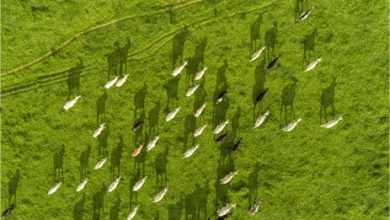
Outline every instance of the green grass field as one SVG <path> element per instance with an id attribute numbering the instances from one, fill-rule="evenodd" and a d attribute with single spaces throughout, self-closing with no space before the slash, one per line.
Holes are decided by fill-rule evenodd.
<path id="1" fill-rule="evenodd" d="M 302 7 L 297 0 L 279 1 L 203 0 L 175 2 L 170 9 L 165 1 L 115 0 L 103 1 L 36 0 L 32 1 L 2 1 L 1 76 L 2 80 L 1 131 L 1 211 L 5 210 L 12 202 L 18 206 L 7 219 L 126 219 L 130 211 L 138 204 L 139 209 L 135 219 L 216 219 L 218 209 L 228 203 L 237 203 L 229 219 L 387 219 L 389 215 L 388 195 L 389 160 L 388 77 L 389 57 L 388 1 L 304 1 Z M 108 79 L 107 54 L 114 50 L 116 40 L 123 48 L 127 37 L 131 40 L 127 64 L 128 81 L 120 88 L 103 88 Z M 196 84 L 192 79 L 201 66 L 192 68 L 191 63 L 203 60 L 208 69 L 201 82 L 201 88 L 191 97 L 185 97 L 186 90 Z M 212 132 L 215 126 L 228 118 L 231 123 L 224 129 L 230 134 L 223 144 L 216 143 Z M 140 143 L 148 141 L 156 135 L 161 135 L 155 148 L 134 158 L 130 155 Z M 173 81 L 172 53 L 184 55 L 174 66 L 190 59 L 190 65 Z M 320 128 L 326 120 L 320 113 L 321 106 L 327 106 L 327 120 L 343 115 L 344 120 L 331 129 Z M 68 96 L 68 73 L 80 74 L 79 92 L 72 90 Z M 252 130 L 255 119 L 269 109 L 270 115 L 261 127 Z M 191 115 L 204 99 L 207 104 L 203 116 L 197 120 Z M 292 132 L 282 132 L 282 128 L 297 117 L 303 120 Z M 257 61 L 249 62 L 251 54 L 265 44 L 269 46 Z M 238 170 L 238 174 L 226 185 L 219 184 L 219 180 L 232 170 Z M 148 177 L 142 189 L 136 193 L 131 190 L 134 182 L 146 175 Z M 79 102 L 67 112 L 62 109 L 65 103 L 77 95 L 81 95 Z M 165 115 L 179 105 L 182 109 L 172 121 L 165 123 Z M 152 204 L 153 198 L 166 185 L 169 190 L 161 202 Z M 254 107 L 253 99 L 266 87 L 269 91 L 259 105 Z M 92 134 L 102 121 L 109 127 L 95 140 Z M 315 6 L 306 21 L 297 22 L 298 15 L 311 6 Z M 123 176 L 116 190 L 108 194 L 107 187 L 119 175 Z M 251 29 L 255 25 L 260 37 L 251 51 Z M 197 143 L 201 146 L 190 158 L 183 159 L 183 153 Z M 309 63 L 321 57 L 323 61 L 311 72 L 303 72 Z M 215 96 L 225 88 L 229 92 L 221 104 L 215 104 Z M 200 137 L 192 138 L 193 131 L 204 123 L 209 125 Z M 256 215 L 250 215 L 249 208 L 256 201 L 262 201 L 262 206 Z M 86 176 L 90 179 L 84 190 L 77 193 L 75 188 Z M 140 118 L 146 121 L 140 131 L 134 133 L 131 128 Z M 63 183 L 55 194 L 48 196 L 48 190 L 59 181 Z M 109 157 L 102 169 L 94 170 L 95 163 L 105 157 Z M 280 53 L 277 66 L 269 70 L 265 66 Z M 241 136 L 243 140 L 238 151 L 232 152 L 231 147 Z M 98 99 L 107 91 L 105 106 L 97 108 Z M 179 39 L 185 28 L 189 31 L 185 39 Z M 97 121 L 97 115 L 104 110 L 106 114 Z M 203 53 L 201 49 L 205 39 L 208 43 Z M 31 62 L 35 62 L 25 68 L 16 69 Z M 184 41 L 183 51 L 178 45 Z M 82 59 L 84 67 L 77 66 Z"/>

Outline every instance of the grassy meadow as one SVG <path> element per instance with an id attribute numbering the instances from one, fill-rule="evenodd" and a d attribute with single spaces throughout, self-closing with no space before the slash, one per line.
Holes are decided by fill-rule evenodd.
<path id="1" fill-rule="evenodd" d="M 78 1 L 70 0 L 35 0 L 31 1 L 3 1 L 1 18 L 1 208 L 2 212 L 14 202 L 17 206 L 8 219 L 113 219 L 126 219 L 130 211 L 138 204 L 139 209 L 135 219 L 202 219 L 217 219 L 217 210 L 229 203 L 237 203 L 228 219 L 388 219 L 389 162 L 388 73 L 389 62 L 388 23 L 388 1 L 348 1 L 290 0 L 286 1 L 218 0 L 174 1 L 170 7 L 167 1 L 115 0 Z M 121 87 L 104 88 L 105 83 L 114 77 L 107 60 L 117 44 L 125 47 L 128 37 L 131 43 L 127 59 L 128 81 Z M 224 130 L 230 135 L 222 144 L 216 143 L 212 132 L 215 126 L 226 119 L 231 121 Z M 130 155 L 140 143 L 146 143 L 156 135 L 161 136 L 155 148 L 134 158 Z M 255 119 L 269 109 L 270 115 L 261 127 L 252 130 Z M 188 59 L 190 63 L 176 79 L 171 74 L 173 68 Z M 239 172 L 228 185 L 219 185 L 219 180 L 234 169 Z M 320 128 L 322 124 L 341 115 L 344 119 L 332 129 Z M 288 133 L 280 130 L 297 117 L 303 119 L 294 130 Z M 152 203 L 153 197 L 166 185 L 169 191 L 160 203 Z M 252 53 L 266 44 L 267 50 L 254 62 L 248 62 Z M 140 191 L 132 192 L 133 183 L 147 175 L 146 183 Z M 80 100 L 68 111 L 63 110 L 64 103 L 80 94 Z M 123 177 L 116 190 L 108 194 L 107 187 L 119 175 Z M 208 103 L 202 117 L 194 118 L 193 113 L 202 102 Z M 323 61 L 311 72 L 303 72 L 309 63 L 321 57 Z M 181 109 L 173 121 L 165 122 L 165 116 L 179 105 Z M 91 136 L 102 121 L 108 128 L 96 139 Z M 201 147 L 189 158 L 183 158 L 183 153 L 196 143 Z M 255 106 L 253 100 L 264 88 L 269 90 L 262 102 Z M 313 5 L 314 9 L 306 20 L 297 23 L 297 17 Z M 194 73 L 205 67 L 209 68 L 200 82 L 193 80 Z M 248 210 L 255 201 L 262 201 L 259 212 L 252 216 Z M 192 138 L 193 130 L 205 124 L 209 125 L 201 136 Z M 186 90 L 198 83 L 202 84 L 192 97 L 185 97 Z M 25 68 L 12 72 L 15 68 L 33 61 L 49 52 L 48 56 Z M 80 74 L 78 90 L 69 79 L 71 73 Z M 215 104 L 215 98 L 223 90 L 229 91 L 221 104 Z M 90 179 L 84 190 L 77 193 L 75 188 L 86 177 Z M 55 194 L 48 196 L 48 190 L 59 181 L 63 183 Z M 107 162 L 100 170 L 94 170 L 95 163 L 107 156 Z M 267 70 L 267 63 L 281 54 L 276 67 Z M 145 123 L 140 131 L 132 132 L 133 125 L 143 119 Z M 242 137 L 242 143 L 235 153 L 230 148 Z M 253 37 L 251 29 L 259 30 L 259 38 Z M 60 45 L 80 33 L 64 47 Z M 321 107 L 326 107 L 326 114 L 321 114 Z"/>

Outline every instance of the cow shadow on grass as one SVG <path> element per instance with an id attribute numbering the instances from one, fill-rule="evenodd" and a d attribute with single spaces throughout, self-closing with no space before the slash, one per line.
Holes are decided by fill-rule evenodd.
<path id="1" fill-rule="evenodd" d="M 149 133 L 151 136 L 156 135 L 156 131 L 158 134 L 159 124 L 159 119 L 160 115 L 161 107 L 160 101 L 157 101 L 152 109 L 150 109 L 148 113 L 148 117 Z"/>
<path id="2" fill-rule="evenodd" d="M 86 211 L 85 205 L 86 201 L 86 197 L 84 193 L 83 196 L 80 200 L 76 202 L 73 208 L 73 220 L 83 220 L 85 209 Z"/>
<path id="3" fill-rule="evenodd" d="M 178 33 L 174 35 L 172 43 L 172 70 L 175 69 L 176 66 L 178 62 L 181 63 L 183 62 L 183 56 L 185 44 L 187 38 L 189 34 L 188 27 L 186 26 Z"/>
<path id="4" fill-rule="evenodd" d="M 281 99 L 282 101 L 280 111 L 281 117 L 279 118 L 283 119 L 280 121 L 286 125 L 291 122 L 295 118 L 294 101 L 296 93 L 296 89 L 298 81 L 297 77 L 292 77 L 292 81 L 290 82 L 283 88 L 282 93 Z"/>
<path id="5" fill-rule="evenodd" d="M 263 109 L 263 105 L 264 99 L 258 100 L 258 96 L 264 92 L 266 91 L 265 85 L 266 81 L 266 61 L 264 57 L 256 66 L 254 71 L 254 75 L 255 83 L 253 87 L 252 95 L 253 107 L 253 120 L 255 120 L 257 116 Z"/>
<path id="6" fill-rule="evenodd" d="M 257 49 L 260 45 L 261 40 L 260 36 L 260 29 L 263 22 L 263 15 L 260 13 L 256 19 L 250 26 L 250 53 L 252 53 L 257 50 Z"/>
<path id="7" fill-rule="evenodd" d="M 106 194 L 107 190 L 103 183 L 102 184 L 99 191 L 95 192 L 92 197 L 92 218 L 93 220 L 97 220 L 104 219 L 104 201 Z"/>
<path id="8" fill-rule="evenodd" d="M 248 185 L 249 189 L 248 194 L 248 201 L 249 205 L 248 208 L 249 208 L 255 203 L 258 201 L 258 194 L 259 182 L 259 178 L 260 164 L 257 162 L 248 177 Z"/>
<path id="9" fill-rule="evenodd" d="M 192 139 L 191 144 L 192 146 L 195 142 L 195 137 L 194 139 L 193 134 L 196 128 L 196 119 L 193 115 L 192 112 L 185 117 L 184 124 L 184 133 L 183 131 L 184 139 L 183 137 L 184 150 L 187 150 L 188 146 L 188 142 L 189 138 Z"/>
<path id="10" fill-rule="evenodd" d="M 9 205 L 14 204 L 16 203 L 17 193 L 17 191 L 20 179 L 20 171 L 18 168 L 15 172 L 15 174 L 9 179 L 8 186 L 8 203 Z"/>
<path id="11" fill-rule="evenodd" d="M 318 34 L 317 28 L 315 27 L 314 27 L 311 33 L 307 35 L 305 35 L 303 41 L 302 39 L 303 49 L 303 64 L 306 65 L 310 63 L 316 56 L 315 46 L 316 38 Z"/>
<path id="12" fill-rule="evenodd" d="M 53 158 L 53 183 L 59 182 L 61 181 L 62 183 L 64 178 L 63 175 L 63 167 L 64 159 L 65 147 L 63 144 L 58 151 L 54 153 Z"/>
<path id="13" fill-rule="evenodd" d="M 170 204 L 168 207 L 168 220 L 181 220 L 183 215 L 184 199 L 182 198 L 174 204 Z"/>
<path id="14" fill-rule="evenodd" d="M 229 187 L 229 183 L 227 184 L 222 184 L 221 185 L 220 180 L 232 171 L 236 170 L 235 169 L 234 161 L 232 157 L 228 157 L 228 159 L 223 161 L 220 161 L 218 166 L 217 169 L 217 178 L 215 182 L 215 189 L 216 195 L 215 204 L 215 211 L 216 211 L 223 206 L 230 202 Z M 229 146 L 228 143 L 225 147 Z"/>
<path id="15" fill-rule="evenodd" d="M 111 180 L 113 180 L 120 176 L 121 174 L 120 169 L 122 154 L 124 146 L 124 143 L 122 135 L 119 136 L 119 141 L 116 146 L 116 147 L 111 150 L 111 167 L 110 165 Z"/>
<path id="16" fill-rule="evenodd" d="M 276 53 L 275 52 L 275 48 L 278 42 L 277 40 L 278 32 L 278 25 L 276 21 L 274 21 L 272 27 L 267 30 L 265 34 L 265 39 L 266 52 L 266 56 L 267 62 L 270 62 L 272 60 Z"/>
<path id="17" fill-rule="evenodd" d="M 91 147 L 89 144 L 85 150 L 81 152 L 79 160 L 80 164 L 80 181 L 88 177 L 89 175 L 89 160 L 91 151 Z"/>
<path id="18" fill-rule="evenodd" d="M 157 155 L 155 159 L 155 163 L 156 179 L 156 193 L 160 191 L 162 188 L 166 187 L 168 182 L 167 173 L 167 167 L 169 150 L 168 147 L 165 147 L 165 150 Z"/>
<path id="19" fill-rule="evenodd" d="M 336 79 L 334 76 L 330 85 L 322 90 L 320 100 L 321 107 L 320 108 L 320 124 L 323 118 L 324 119 L 326 123 L 328 120 L 328 114 L 327 110 L 329 107 L 331 111 L 331 115 L 334 117 L 336 113 L 336 110 L 334 104 L 335 88 L 337 84 L 336 83 Z"/>
<path id="20" fill-rule="evenodd" d="M 116 197 L 116 199 L 114 203 L 111 207 L 110 212 L 110 220 L 117 220 L 119 219 L 119 215 L 121 207 L 121 201 L 120 194 L 117 194 Z"/>
<path id="21" fill-rule="evenodd" d="M 198 108 L 205 104 L 208 96 L 207 92 L 205 88 L 205 79 L 203 79 L 198 89 L 195 94 L 194 101 L 193 109 L 193 113 L 195 113 Z M 198 118 L 199 123 L 204 121 L 204 113 L 202 113 Z M 205 110 L 207 111 L 206 108 Z"/>
<path id="22" fill-rule="evenodd" d="M 145 174 L 145 165 L 147 154 L 146 148 L 144 146 L 139 155 L 134 158 L 134 163 L 133 172 L 138 174 L 142 176 L 146 175 Z M 145 141 L 141 144 L 145 144 L 143 145 L 146 146 L 146 142 Z M 146 137 L 145 140 L 148 140 L 148 137 Z M 138 144 L 137 146 L 139 146 Z"/>
<path id="23" fill-rule="evenodd" d="M 165 110 L 167 112 L 171 111 L 170 110 L 178 105 L 178 99 L 179 101 L 178 94 L 179 88 L 180 76 L 177 76 L 177 77 L 169 79 L 164 86 L 165 89 L 167 94 L 167 100 Z"/>
<path id="24" fill-rule="evenodd" d="M 294 18 L 295 22 L 298 22 L 298 19 L 300 15 L 304 12 L 305 8 L 309 7 L 308 6 L 308 2 L 310 1 L 306 0 L 295 0 L 295 4 L 294 13 L 295 17 Z"/>
<path id="25" fill-rule="evenodd" d="M 98 125 L 103 122 L 105 121 L 106 117 L 106 110 L 105 112 L 106 107 L 106 103 L 108 96 L 106 91 L 104 91 L 99 97 L 96 102 L 96 124 Z"/>
<path id="26" fill-rule="evenodd" d="M 233 139 L 238 135 L 240 135 L 240 122 L 241 112 L 241 108 L 239 105 L 236 110 L 234 115 L 233 116 L 231 125 L 232 127 L 231 136 Z"/>
<path id="27" fill-rule="evenodd" d="M 106 124 L 105 128 L 97 138 L 98 144 L 98 154 L 99 158 L 106 157 L 108 156 L 108 137 L 110 133 L 110 131 L 109 126 Z"/>
<path id="28" fill-rule="evenodd" d="M 144 177 L 142 176 L 141 176 L 140 172 L 134 172 L 134 174 L 129 183 L 129 204 L 130 208 L 134 207 L 137 203 L 138 205 L 138 191 L 133 191 L 133 187 L 137 181 Z"/>
<path id="29" fill-rule="evenodd" d="M 142 87 L 138 90 L 134 96 L 133 100 L 134 100 L 134 120 L 136 120 L 139 116 L 140 115 L 145 116 L 145 100 L 148 93 L 148 89 L 146 83 L 144 83 Z"/>
<path id="30" fill-rule="evenodd" d="M 197 44 L 195 48 L 195 52 L 193 56 L 188 59 L 188 63 L 186 79 L 186 85 L 188 89 L 191 85 L 193 85 L 195 74 L 199 71 L 204 67 L 204 56 L 208 41 L 207 37 L 203 37 L 203 39 L 199 42 Z"/>
<path id="31" fill-rule="evenodd" d="M 69 100 L 72 94 L 73 95 L 75 96 L 80 94 L 80 76 L 84 68 L 84 64 L 82 59 L 80 58 L 79 57 L 79 62 L 73 67 L 68 71 L 67 80 L 68 91 L 67 95 L 67 99 Z"/>
<path id="32" fill-rule="evenodd" d="M 228 85 L 226 77 L 226 72 L 228 68 L 228 64 L 227 60 L 224 60 L 224 64 L 218 69 L 217 75 L 217 79 L 214 91 L 213 98 L 213 124 L 214 128 L 216 126 L 223 121 L 227 119 L 226 118 L 227 111 L 230 105 L 229 102 L 227 93 L 228 87 Z M 217 102 L 218 97 L 222 96 L 221 95 L 221 94 L 225 94 L 221 102 Z"/>

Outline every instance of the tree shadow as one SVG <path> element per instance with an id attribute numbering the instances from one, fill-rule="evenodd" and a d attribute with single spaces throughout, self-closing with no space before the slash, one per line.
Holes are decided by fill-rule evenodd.
<path id="1" fill-rule="evenodd" d="M 253 107 L 253 120 L 255 120 L 257 116 L 259 111 L 261 112 L 262 110 L 262 106 L 263 102 L 262 101 L 258 102 L 257 97 L 266 90 L 265 86 L 266 78 L 266 62 L 265 58 L 263 58 L 260 63 L 258 63 L 255 69 L 254 74 L 255 83 L 253 87 L 252 95 Z M 260 109 L 257 109 L 259 105 Z"/>
<path id="2" fill-rule="evenodd" d="M 92 219 L 95 220 L 104 219 L 104 200 L 106 193 L 106 187 L 102 184 L 99 191 L 95 192 L 92 197 Z"/>
<path id="3" fill-rule="evenodd" d="M 96 113 L 97 111 L 96 120 L 96 124 L 98 125 L 104 121 L 106 116 L 105 111 L 106 105 L 106 101 L 108 97 L 106 91 L 104 91 L 103 94 L 101 94 L 97 100 L 96 105 Z"/>
<path id="4" fill-rule="evenodd" d="M 183 211 L 184 201 L 185 200 L 181 199 L 176 203 L 174 204 L 170 204 L 168 208 L 168 220 L 180 220 L 182 219 Z"/>
<path id="5" fill-rule="evenodd" d="M 276 21 L 274 21 L 273 24 L 273 26 L 266 31 L 265 36 L 266 55 L 266 58 L 268 62 L 275 56 L 275 47 L 278 42 L 277 40 L 278 30 L 278 25 Z"/>
<path id="6" fill-rule="evenodd" d="M 192 146 L 195 142 L 195 137 L 194 139 L 193 134 L 196 128 L 196 118 L 190 113 L 185 117 L 184 124 L 184 131 L 183 133 L 184 137 L 183 142 L 184 146 L 184 150 L 186 150 L 188 145 L 188 137 L 192 138 Z"/>
<path id="7" fill-rule="evenodd" d="M 177 105 L 179 98 L 178 99 L 178 94 L 180 78 L 178 75 L 178 77 L 172 78 L 168 80 L 164 87 L 166 90 L 167 96 L 166 111 L 168 112 L 171 108 L 173 105 L 174 107 Z"/>
<path id="8" fill-rule="evenodd" d="M 152 136 L 155 135 L 156 129 L 157 127 L 157 131 L 158 133 L 159 124 L 159 120 L 160 112 L 161 108 L 160 101 L 157 101 L 155 105 L 148 113 L 149 130 L 149 134 Z"/>
<path id="9" fill-rule="evenodd" d="M 189 33 L 188 28 L 186 25 L 180 32 L 174 35 L 172 43 L 172 71 L 175 67 L 177 62 L 179 61 L 180 63 L 183 62 L 183 55 L 185 43 L 187 37 Z"/>
<path id="10" fill-rule="evenodd" d="M 260 39 L 261 41 L 260 34 L 260 28 L 263 22 L 263 17 L 262 13 L 260 13 L 254 22 L 251 24 L 250 29 L 250 52 L 252 53 L 257 50 L 257 49 L 260 45 Z"/>
<path id="11" fill-rule="evenodd" d="M 80 58 L 79 57 L 79 62 L 73 67 L 68 71 L 67 80 L 68 91 L 67 98 L 69 100 L 71 95 L 74 90 L 76 92 L 75 96 L 76 95 L 80 94 L 80 76 L 84 68 L 83 60 Z"/>
<path id="12" fill-rule="evenodd" d="M 14 175 L 9 179 L 8 186 L 8 203 L 9 205 L 14 204 L 16 203 L 17 193 L 17 191 L 20 179 L 20 171 L 21 170 L 17 169 Z"/>
<path id="13" fill-rule="evenodd" d="M 83 218 L 83 216 L 85 211 L 85 207 L 86 197 L 84 193 L 82 198 L 83 199 L 81 199 L 77 202 L 75 204 L 73 208 L 73 220 L 82 220 Z"/>
<path id="14" fill-rule="evenodd" d="M 80 163 L 80 180 L 82 180 L 88 177 L 89 171 L 89 159 L 91 150 L 91 146 L 89 144 L 86 149 L 82 152 L 81 152 L 79 161 Z"/>
<path id="15" fill-rule="evenodd" d="M 142 176 L 146 175 L 145 174 L 145 165 L 147 154 L 146 148 L 144 147 L 141 151 L 139 155 L 134 158 L 134 166 L 133 171 L 138 174 Z M 148 137 L 144 139 L 146 140 L 150 139 Z M 146 141 L 145 141 L 142 143 L 146 143 Z"/>
<path id="16" fill-rule="evenodd" d="M 117 193 L 115 202 L 112 206 L 110 210 L 110 220 L 117 220 L 119 219 L 119 215 L 121 207 L 121 203 L 120 194 L 118 194 Z"/>
<path id="17" fill-rule="evenodd" d="M 294 102 L 296 92 L 296 88 L 298 80 L 297 78 L 293 77 L 292 78 L 292 82 L 291 82 L 284 87 L 282 91 L 282 98 L 281 96 L 282 101 L 280 111 L 280 112 L 282 120 L 283 123 L 283 120 L 286 126 L 291 120 L 295 119 Z"/>
<path id="18" fill-rule="evenodd" d="M 226 76 L 226 72 L 228 68 L 228 64 L 227 60 L 224 60 L 224 64 L 218 69 L 217 75 L 217 79 L 214 91 L 213 98 L 213 125 L 215 126 L 222 122 L 222 121 L 226 120 L 226 116 L 229 105 L 230 106 L 229 102 L 228 97 L 224 97 L 223 101 L 221 103 L 217 103 L 216 101 L 218 97 L 222 92 L 226 92 L 228 88 L 228 86 Z"/>
<path id="19" fill-rule="evenodd" d="M 107 157 L 108 153 L 108 148 L 107 150 L 108 142 L 108 137 L 110 132 L 109 127 L 106 123 L 105 129 L 102 132 L 97 138 L 98 144 L 98 156 L 101 157 Z"/>
<path id="20" fill-rule="evenodd" d="M 336 111 L 334 104 L 334 99 L 336 83 L 336 79 L 334 76 L 330 85 L 322 90 L 320 100 L 321 107 L 320 108 L 320 122 L 324 119 L 326 123 L 328 121 L 328 117 L 327 110 L 329 107 L 331 110 L 331 115 L 335 117 Z"/>
<path id="21" fill-rule="evenodd" d="M 260 165 L 257 161 L 252 171 L 249 175 L 248 177 L 248 181 L 249 193 L 248 191 L 249 197 L 248 195 L 249 208 L 256 202 L 257 202 L 258 197 L 258 193 L 259 181 L 258 182 L 259 177 Z"/>
<path id="22" fill-rule="evenodd" d="M 134 117 L 133 117 L 135 120 L 138 116 L 138 114 L 145 115 L 145 100 L 148 93 L 148 91 L 146 83 L 144 83 L 142 88 L 139 89 L 134 96 L 133 101 L 134 99 Z"/>
<path id="23" fill-rule="evenodd" d="M 65 147 L 66 146 L 62 145 L 59 151 L 56 152 L 53 156 L 53 183 L 60 182 L 58 181 L 63 181 L 64 177 L 63 176 L 63 160 L 65 151 Z"/>
<path id="24" fill-rule="evenodd" d="M 122 135 L 119 136 L 119 141 L 116 147 L 111 150 L 111 167 L 110 165 L 111 180 L 113 180 L 122 174 L 120 172 L 120 167 L 123 149 L 124 148 L 124 144 Z"/>
<path id="25" fill-rule="evenodd" d="M 167 184 L 167 171 L 168 155 L 169 151 L 168 147 L 165 147 L 165 151 L 161 152 L 156 156 L 155 160 L 156 180 L 156 192 L 157 192 L 162 188 L 164 188 Z"/>
<path id="26" fill-rule="evenodd" d="M 317 32 L 317 28 L 315 27 L 314 27 L 311 33 L 307 35 L 306 34 L 303 40 L 302 39 L 303 49 L 304 47 L 303 61 L 304 65 L 308 64 L 313 59 L 316 57 L 315 50 L 315 40 L 318 34 Z"/>

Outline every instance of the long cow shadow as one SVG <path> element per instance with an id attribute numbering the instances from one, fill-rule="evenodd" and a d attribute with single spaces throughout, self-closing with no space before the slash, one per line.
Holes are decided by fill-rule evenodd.
<path id="1" fill-rule="evenodd" d="M 250 208 L 253 204 L 257 202 L 258 198 L 259 179 L 259 175 L 260 167 L 259 163 L 257 162 L 251 173 L 249 174 L 248 179 L 248 185 L 249 189 L 248 194 L 248 200 L 249 204 L 248 208 Z"/>
<path id="2" fill-rule="evenodd" d="M 157 101 L 155 105 L 148 113 L 149 130 L 149 134 L 152 136 L 156 135 L 156 129 L 158 134 L 159 122 L 159 121 L 161 106 L 160 101 Z"/>
<path id="3" fill-rule="evenodd" d="M 184 27 L 180 32 L 174 35 L 172 43 L 172 70 L 174 69 L 178 61 L 181 63 L 183 60 L 183 55 L 185 43 L 189 32 L 187 27 Z"/>
<path id="4" fill-rule="evenodd" d="M 255 84 L 254 84 L 252 93 L 253 109 L 253 121 L 255 120 L 257 116 L 262 110 L 263 100 L 257 101 L 257 97 L 266 90 L 265 86 L 266 80 L 266 62 L 265 58 L 263 58 L 260 63 L 257 64 L 254 73 Z"/>
<path id="5" fill-rule="evenodd" d="M 144 115 L 145 115 L 145 100 L 148 93 L 148 89 L 146 84 L 144 83 L 142 88 L 139 89 L 134 96 L 134 117 L 133 117 L 135 121 L 139 116 L 139 114 Z"/>
<path id="6" fill-rule="evenodd" d="M 331 110 L 331 115 L 335 117 L 336 111 L 334 104 L 334 100 L 336 83 L 336 79 L 334 76 L 330 85 L 324 89 L 322 91 L 320 99 L 321 108 L 320 109 L 320 123 L 324 118 L 325 122 L 328 121 L 328 117 L 327 110 L 329 107 Z"/>
<path id="7" fill-rule="evenodd" d="M 137 175 L 145 176 L 145 164 L 147 155 L 147 151 L 146 151 L 145 147 L 144 147 L 138 156 L 134 158 L 134 165 L 133 172 L 137 173 Z M 149 137 L 145 137 L 145 141 L 143 143 L 145 144 Z"/>
<path id="8" fill-rule="evenodd" d="M 182 218 L 183 213 L 184 199 L 180 199 L 177 203 L 174 204 L 170 204 L 168 208 L 168 220 L 181 220 Z"/>
<path id="9" fill-rule="evenodd" d="M 299 17 L 304 11 L 304 9 L 308 7 L 308 0 L 296 0 L 295 3 L 294 13 L 295 17 L 294 18 L 295 22 L 297 22 Z"/>
<path id="10" fill-rule="evenodd" d="M 296 87 L 298 82 L 298 78 L 292 77 L 292 82 L 291 82 L 284 87 L 282 91 L 282 98 L 281 96 L 282 101 L 280 110 L 281 118 L 281 122 L 284 122 L 284 125 L 286 125 L 295 118 L 294 101 L 296 93 Z"/>
<path id="11" fill-rule="evenodd" d="M 89 173 L 89 159 L 91 151 L 91 147 L 92 146 L 88 145 L 87 149 L 85 149 L 82 153 L 81 151 L 80 158 L 80 181 L 88 177 Z"/>
<path id="12" fill-rule="evenodd" d="M 20 179 L 20 171 L 21 170 L 17 169 L 14 175 L 9 179 L 8 186 L 8 203 L 9 205 L 14 204 L 16 203 L 17 193 L 17 191 Z"/>
<path id="13" fill-rule="evenodd" d="M 99 191 L 95 192 L 92 197 L 92 219 L 95 220 L 104 219 L 104 201 L 106 193 L 106 187 L 102 184 Z"/>
<path id="14" fill-rule="evenodd" d="M 103 157 L 107 157 L 108 153 L 108 148 L 107 150 L 108 144 L 108 137 L 110 133 L 110 130 L 108 125 L 106 124 L 105 128 L 102 132 L 97 138 L 98 144 L 98 155 L 100 158 Z"/>
<path id="15" fill-rule="evenodd" d="M 116 197 L 116 199 L 110 210 L 110 220 L 117 220 L 119 219 L 119 215 L 121 207 L 121 203 L 120 194 L 117 194 Z"/>
<path id="16" fill-rule="evenodd" d="M 157 192 L 162 188 L 163 188 L 167 185 L 168 181 L 167 174 L 167 167 L 169 150 L 168 147 L 165 147 L 165 151 L 161 152 L 156 156 L 155 160 L 156 180 L 156 192 Z"/>
<path id="17" fill-rule="evenodd" d="M 119 176 L 121 175 L 120 168 L 121 161 L 124 144 L 122 135 L 119 136 L 119 141 L 116 147 L 111 150 L 111 165 L 110 170 L 111 176 L 111 180 L 113 180 Z"/>
<path id="18" fill-rule="evenodd" d="M 222 178 L 230 172 L 234 170 L 235 170 L 235 168 L 234 161 L 232 157 L 229 157 L 229 159 L 223 163 L 220 162 L 217 168 L 217 178 L 215 182 L 215 190 L 216 194 L 215 205 L 215 211 L 216 211 L 223 206 L 230 202 L 229 189 L 229 184 L 222 184 L 220 183 L 220 179 Z"/>
<path id="19" fill-rule="evenodd" d="M 186 79 L 186 85 L 188 89 L 191 85 L 193 85 L 195 75 L 200 69 L 204 67 L 204 56 L 208 41 L 207 37 L 205 37 L 196 45 L 195 50 L 195 52 L 193 56 L 189 58 L 188 63 Z"/>
<path id="20" fill-rule="evenodd" d="M 208 96 L 207 92 L 205 88 L 205 79 L 203 79 L 198 89 L 195 94 L 193 108 L 193 113 L 201 106 L 206 102 Z M 206 114 L 203 114 L 199 116 L 198 120 L 201 124 L 204 120 L 204 115 Z"/>
<path id="21" fill-rule="evenodd" d="M 275 55 L 275 48 L 277 43 L 278 43 L 277 39 L 278 33 L 278 25 L 276 21 L 274 21 L 273 24 L 273 26 L 266 31 L 265 36 L 266 55 L 267 62 L 271 62 L 269 61 L 272 60 Z"/>
<path id="22" fill-rule="evenodd" d="M 73 208 L 73 220 L 83 220 L 85 210 L 86 210 L 85 206 L 86 198 L 85 194 L 83 194 L 83 198 L 76 202 Z"/>
<path id="23" fill-rule="evenodd" d="M 60 149 L 53 155 L 53 183 L 60 182 L 58 181 L 63 181 L 64 177 L 63 176 L 63 165 L 64 159 L 65 147 L 63 144 Z"/>
<path id="24" fill-rule="evenodd" d="M 260 35 L 260 29 L 263 22 L 263 15 L 260 13 L 256 19 L 250 26 L 250 52 L 253 53 L 260 45 L 261 40 Z"/>
<path id="25" fill-rule="evenodd" d="M 196 118 L 190 113 L 185 117 L 184 124 L 184 130 L 183 134 L 184 136 L 183 140 L 184 148 L 185 151 L 188 147 L 188 136 L 189 138 L 189 135 L 192 140 L 192 146 L 195 142 L 195 137 L 194 139 L 193 134 L 196 128 Z"/>
<path id="26" fill-rule="evenodd" d="M 84 64 L 82 59 L 80 57 L 78 62 L 75 67 L 73 67 L 68 71 L 68 75 L 67 82 L 68 90 L 67 99 L 69 100 L 71 95 L 74 90 L 77 93 L 74 95 L 80 94 L 80 76 L 84 68 Z"/>
<path id="27" fill-rule="evenodd" d="M 167 113 L 168 112 L 174 107 L 178 104 L 179 96 L 178 98 L 179 84 L 180 80 L 180 76 L 174 78 L 172 78 L 167 81 L 164 86 L 165 89 L 167 94 L 167 100 L 165 109 Z"/>
<path id="28" fill-rule="evenodd" d="M 228 63 L 225 59 L 224 63 L 219 69 L 217 73 L 217 79 L 213 96 L 213 125 L 214 127 L 223 121 L 227 119 L 226 118 L 227 111 L 230 105 L 229 102 L 228 96 L 226 95 L 221 103 L 217 103 L 216 101 L 218 96 L 223 92 L 228 90 L 228 85 L 226 77 L 226 72 L 228 68 Z"/>
<path id="29" fill-rule="evenodd" d="M 108 96 L 106 91 L 104 91 L 99 97 L 97 100 L 96 105 L 96 124 L 98 125 L 104 121 L 105 121 L 106 115 L 105 108 L 106 110 L 106 103 Z"/>
<path id="30" fill-rule="evenodd" d="M 304 51 L 303 56 L 303 64 L 306 65 L 311 62 L 311 60 L 315 58 L 316 56 L 315 47 L 315 43 L 318 32 L 316 27 L 314 27 L 311 33 L 307 35 L 306 34 L 304 38 L 302 41 Z"/>

